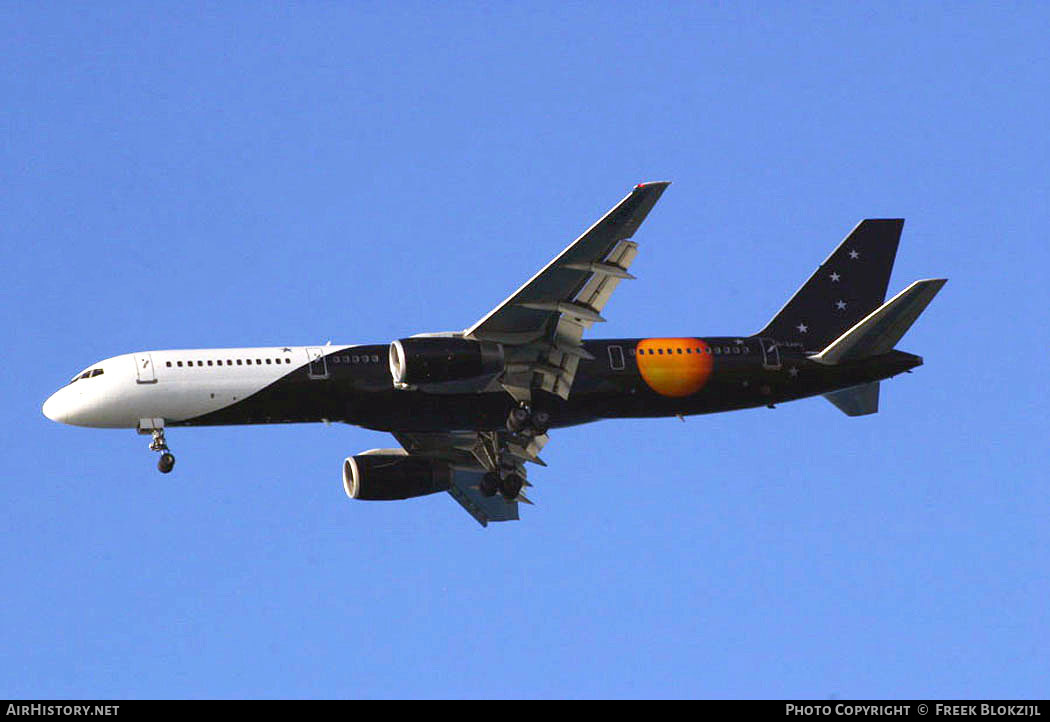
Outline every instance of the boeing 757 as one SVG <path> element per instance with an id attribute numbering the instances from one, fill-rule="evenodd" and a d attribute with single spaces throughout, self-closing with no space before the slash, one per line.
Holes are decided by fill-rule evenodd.
<path id="1" fill-rule="evenodd" d="M 346 458 L 341 466 L 344 491 L 355 500 L 400 500 L 446 491 L 480 523 L 518 519 L 518 503 L 528 503 L 526 464 L 546 466 L 539 455 L 554 429 L 607 419 L 685 416 L 765 406 L 821 395 L 850 417 L 877 412 L 881 381 L 923 364 L 921 357 L 894 348 L 947 280 L 918 280 L 884 301 L 903 225 L 903 219 L 861 220 L 761 331 L 739 335 L 584 339 L 621 281 L 635 279 L 628 270 L 640 249 L 635 234 L 669 183 L 642 183 L 487 315 L 460 332 L 424 333 L 388 343 L 142 351 L 107 358 L 78 373 L 43 404 L 43 414 L 56 422 L 85 427 L 134 429 L 151 437 L 150 449 L 159 453 L 158 470 L 168 474 L 176 462 L 164 435 L 170 428 L 241 424 L 340 422 L 393 433 L 401 448 L 374 449 Z"/>

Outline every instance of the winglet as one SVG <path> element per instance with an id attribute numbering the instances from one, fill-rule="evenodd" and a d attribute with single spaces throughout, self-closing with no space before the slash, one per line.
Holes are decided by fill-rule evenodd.
<path id="1" fill-rule="evenodd" d="M 654 181 L 639 183 L 631 190 L 636 191 L 659 188 L 661 190 L 665 189 L 672 182 L 668 181 Z"/>

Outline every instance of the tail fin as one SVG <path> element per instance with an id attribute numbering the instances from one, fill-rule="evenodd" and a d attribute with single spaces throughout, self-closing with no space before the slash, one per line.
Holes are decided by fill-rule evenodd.
<path id="1" fill-rule="evenodd" d="M 884 300 L 904 221 L 900 219 L 865 219 L 858 224 L 757 336 L 769 337 L 779 342 L 800 343 L 805 350 L 817 350 L 823 348 L 882 304 Z"/>
<path id="2" fill-rule="evenodd" d="M 818 353 L 809 357 L 815 361 L 830 365 L 845 361 L 888 353 L 903 336 L 947 281 L 947 279 L 918 280 L 868 315 Z"/>

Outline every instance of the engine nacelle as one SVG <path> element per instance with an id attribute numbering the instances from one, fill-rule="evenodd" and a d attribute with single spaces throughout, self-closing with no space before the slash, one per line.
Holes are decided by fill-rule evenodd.
<path id="1" fill-rule="evenodd" d="M 419 389 L 434 393 L 458 393 L 483 390 L 496 376 L 503 372 L 505 363 L 503 348 L 500 344 L 455 337 L 414 337 L 395 341 L 390 345 L 389 362 L 394 387 L 398 389 Z"/>
<path id="2" fill-rule="evenodd" d="M 422 496 L 448 490 L 451 482 L 451 469 L 446 463 L 410 456 L 399 450 L 376 450 L 344 459 L 342 474 L 344 490 L 350 498 L 365 500 L 398 500 Z"/>

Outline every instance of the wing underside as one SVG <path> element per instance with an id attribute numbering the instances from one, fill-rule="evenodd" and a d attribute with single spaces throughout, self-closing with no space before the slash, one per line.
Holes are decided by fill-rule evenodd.
<path id="1" fill-rule="evenodd" d="M 526 439 L 509 432 L 394 433 L 395 438 L 409 454 L 446 462 L 452 466 L 452 485 L 448 493 L 484 527 L 491 521 L 518 520 L 518 502 L 531 503 L 523 493 L 515 499 L 508 500 L 499 495 L 485 496 L 480 489 L 481 478 L 488 472 L 499 473 L 500 469 L 514 469 L 524 479 L 526 475 L 523 466 L 526 461 L 542 464 L 537 452 L 547 441 L 546 434 Z"/>

